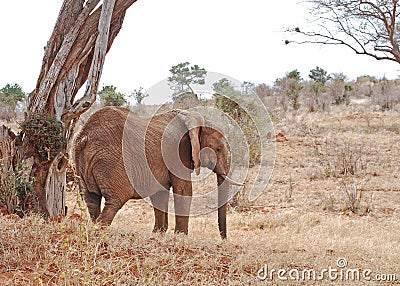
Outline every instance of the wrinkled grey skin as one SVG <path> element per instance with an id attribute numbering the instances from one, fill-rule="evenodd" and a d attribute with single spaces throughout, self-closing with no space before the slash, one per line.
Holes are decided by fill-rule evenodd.
<path id="1" fill-rule="evenodd" d="M 176 227 L 174 231 L 187 234 L 192 192 L 191 172 L 200 170 L 200 166 L 207 167 L 217 174 L 218 190 L 218 220 L 219 230 L 222 238 L 226 238 L 227 234 L 226 223 L 226 206 L 229 189 L 228 181 L 229 165 L 229 152 L 225 138 L 221 132 L 211 127 L 205 126 L 205 122 L 199 113 L 180 110 L 175 110 L 147 119 L 140 119 L 130 114 L 128 108 L 106 107 L 94 113 L 89 119 L 76 139 L 75 144 L 75 160 L 77 173 L 80 178 L 80 186 L 92 220 L 107 225 L 111 223 L 118 210 L 130 199 L 137 199 L 149 197 L 153 205 L 155 217 L 154 232 L 165 232 L 168 227 L 168 204 L 169 190 L 172 186 L 174 198 Z M 101 212 L 100 205 L 103 196 L 106 204 Z"/>

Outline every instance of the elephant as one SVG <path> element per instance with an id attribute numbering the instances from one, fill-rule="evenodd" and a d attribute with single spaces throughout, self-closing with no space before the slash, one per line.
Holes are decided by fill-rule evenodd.
<path id="1" fill-rule="evenodd" d="M 221 131 L 197 112 L 185 110 L 173 110 L 145 119 L 134 116 L 129 109 L 120 107 L 104 107 L 92 114 L 82 128 L 75 140 L 75 150 L 74 155 L 76 171 L 79 178 L 79 182 L 91 219 L 104 225 L 110 225 L 119 209 L 130 199 L 140 199 L 149 197 L 154 210 L 155 221 L 153 232 L 166 232 L 168 227 L 168 211 L 169 191 L 172 186 L 175 212 L 175 233 L 188 233 L 188 228 L 190 209 L 192 198 L 192 186 L 191 175 L 193 171 L 198 175 L 201 167 L 207 167 L 217 175 L 218 195 L 218 224 L 220 235 L 224 240 L 227 236 L 226 215 L 230 184 L 242 185 L 229 177 L 230 156 L 229 147 L 226 139 Z M 105 204 L 101 212 L 101 200 L 104 196 Z"/>

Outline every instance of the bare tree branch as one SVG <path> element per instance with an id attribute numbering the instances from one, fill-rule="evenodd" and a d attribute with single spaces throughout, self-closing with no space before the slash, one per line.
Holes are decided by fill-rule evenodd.
<path id="1" fill-rule="evenodd" d="M 397 22 L 399 14 L 399 0 L 378 0 L 374 1 L 352 0 L 309 0 L 305 2 L 311 4 L 310 12 L 314 18 L 310 23 L 311 29 L 298 28 L 287 30 L 293 34 L 293 39 L 286 41 L 286 44 L 292 43 L 303 44 L 342 45 L 346 46 L 352 50 L 357 54 L 362 54 L 370 56 L 378 60 L 388 60 L 400 63 L 399 34 L 399 25 Z"/>

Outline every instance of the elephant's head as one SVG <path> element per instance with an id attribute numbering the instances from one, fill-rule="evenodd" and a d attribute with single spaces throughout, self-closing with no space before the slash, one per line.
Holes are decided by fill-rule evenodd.
<path id="1" fill-rule="evenodd" d="M 213 171 L 217 175 L 218 189 L 218 220 L 219 230 L 222 237 L 226 239 L 226 210 L 229 193 L 229 184 L 243 186 L 243 184 L 236 182 L 228 176 L 230 169 L 230 156 L 229 147 L 226 139 L 222 132 L 211 123 L 204 120 L 204 119 L 198 112 L 190 112 L 184 111 L 185 123 L 189 130 L 189 134 L 192 148 L 192 158 L 196 174 L 200 173 L 200 167 L 206 167 Z"/>
<path id="2" fill-rule="evenodd" d="M 202 126 L 200 134 L 200 161 L 202 167 L 207 167 L 218 175 L 227 176 L 229 172 L 230 160 L 229 148 L 225 138 L 223 134 L 218 130 L 210 126 L 208 123 L 207 126 Z"/>

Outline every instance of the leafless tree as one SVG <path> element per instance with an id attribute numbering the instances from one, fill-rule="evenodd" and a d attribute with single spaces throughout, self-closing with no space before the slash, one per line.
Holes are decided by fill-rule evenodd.
<path id="1" fill-rule="evenodd" d="M 400 36 L 398 23 L 400 11 L 400 4 L 398 0 L 376 0 L 372 1 L 354 0 L 306 0 L 305 3 L 309 4 L 311 17 L 310 24 L 310 28 L 298 27 L 289 30 L 294 33 L 294 40 L 286 40 L 286 44 L 293 43 L 308 43 L 334 45 L 343 45 L 348 47 L 353 50 L 356 54 L 362 54 L 370 56 L 378 60 L 388 60 L 400 63 L 400 55 L 399 44 Z"/>
<path id="2" fill-rule="evenodd" d="M 68 156 L 68 148 L 71 144 L 75 124 L 78 119 L 95 101 L 96 95 L 105 57 L 122 26 L 126 10 L 137 0 L 64 0 L 52 34 L 45 48 L 43 61 L 36 87 L 28 99 L 28 110 L 23 125 L 22 134 L 16 138 L 20 146 L 18 154 L 11 154 L 15 157 L 13 168 L 19 161 L 29 158 L 33 158 L 33 165 L 29 175 L 34 179 L 33 188 L 37 198 L 36 210 L 42 213 L 46 217 L 65 214 L 66 167 Z M 86 88 L 83 97 L 76 99 L 76 95 L 85 82 Z M 3 150 L 7 145 L 1 144 L 0 154 L 10 154 L 9 150 Z M 0 169 L 3 174 L 10 171 L 11 166 L 8 170 Z M 40 138 L 50 134 L 54 137 Z M 50 124 L 50 117 L 55 124 Z M 1 161 L 6 158 L 0 156 Z M 2 140 L 10 140 L 9 137 Z"/>

